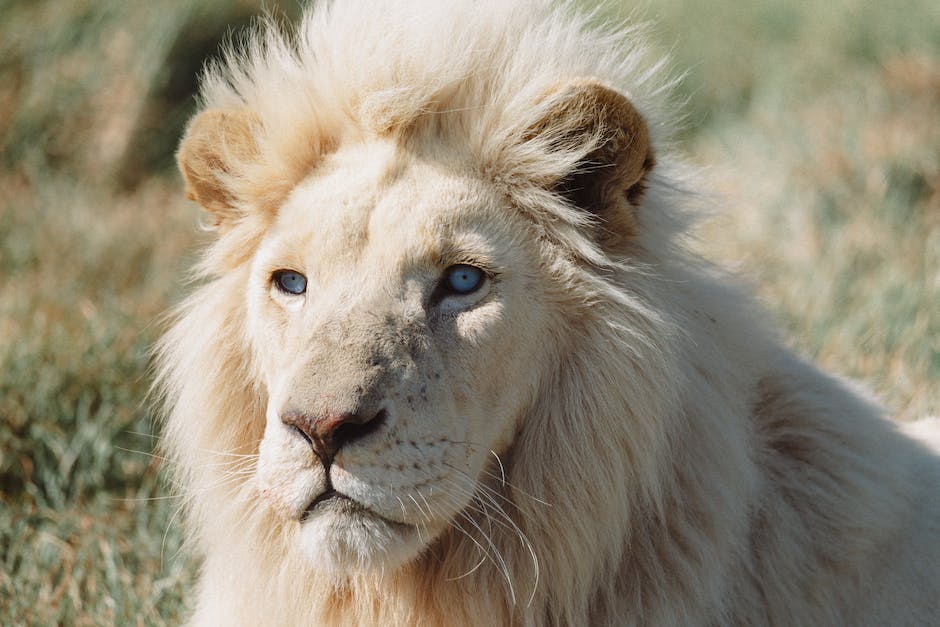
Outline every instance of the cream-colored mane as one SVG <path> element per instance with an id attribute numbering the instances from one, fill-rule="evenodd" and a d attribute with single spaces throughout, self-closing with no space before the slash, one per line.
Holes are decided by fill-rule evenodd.
<path id="1" fill-rule="evenodd" d="M 636 28 L 596 28 L 588 17 L 543 1 L 372 2 L 318 2 L 290 35 L 267 23 L 203 77 L 201 108 L 179 152 L 189 193 L 209 211 L 219 232 L 199 268 L 205 282 L 183 303 L 159 350 L 159 383 L 168 404 L 162 443 L 188 499 L 186 525 L 205 562 L 194 602 L 194 622 L 204 624 L 870 624 L 932 624 L 940 618 L 940 460 L 899 433 L 864 392 L 794 357 L 761 321 L 762 315 L 727 276 L 683 248 L 682 233 L 701 196 L 670 147 L 669 83 L 662 63 L 649 58 Z M 365 403 L 363 386 L 384 405 L 373 430 L 338 450 L 329 480 L 303 440 L 284 427 L 285 415 L 323 415 L 329 403 Z M 437 263 L 468 263 L 448 250 L 456 247 L 497 268 L 480 302 L 448 301 L 445 313 L 427 313 Z M 357 488 L 379 518 L 345 512 L 311 529 L 304 510 L 323 482 Z M 270 269 L 309 267 L 307 301 L 272 291 Z M 401 514 L 385 507 L 385 497 L 401 502 Z"/>

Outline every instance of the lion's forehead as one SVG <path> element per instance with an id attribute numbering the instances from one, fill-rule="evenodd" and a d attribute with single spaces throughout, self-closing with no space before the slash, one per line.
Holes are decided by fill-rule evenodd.
<path id="1" fill-rule="evenodd" d="M 345 273 L 355 266 L 358 272 L 367 267 L 405 271 L 412 267 L 434 266 L 449 255 L 479 257 L 486 261 L 513 253 L 513 242 L 508 241 L 506 233 L 519 233 L 510 225 L 518 220 L 494 188 L 483 180 L 468 173 L 462 164 L 422 159 L 381 144 L 366 144 L 338 152 L 295 189 L 279 214 L 271 231 L 269 247 L 280 253 L 286 248 L 324 275 Z"/>

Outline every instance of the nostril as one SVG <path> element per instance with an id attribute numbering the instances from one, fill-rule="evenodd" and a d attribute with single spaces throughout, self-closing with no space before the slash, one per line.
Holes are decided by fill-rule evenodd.
<path id="1" fill-rule="evenodd" d="M 340 424 L 332 433 L 332 439 L 334 447 L 338 449 L 343 445 L 363 438 L 375 432 L 383 426 L 387 419 L 387 414 L 386 410 L 382 409 L 366 420 L 362 420 L 360 416 L 357 416 Z"/>
<path id="2" fill-rule="evenodd" d="M 311 437 L 301 428 L 294 424 L 286 423 L 289 427 L 303 438 L 313 447 L 313 441 Z"/>
<path id="3" fill-rule="evenodd" d="M 314 423 L 310 416 L 300 411 L 292 410 L 284 412 L 281 416 L 281 421 L 290 428 L 295 431 L 305 439 L 313 446 L 315 437 Z"/>

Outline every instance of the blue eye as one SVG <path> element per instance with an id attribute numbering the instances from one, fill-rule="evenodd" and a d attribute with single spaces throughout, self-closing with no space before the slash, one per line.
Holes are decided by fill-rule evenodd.
<path id="1" fill-rule="evenodd" d="M 307 280 L 305 276 L 297 272 L 289 270 L 278 270 L 273 273 L 272 279 L 279 290 L 288 294 L 297 295 L 305 293 L 306 289 Z"/>
<path id="2" fill-rule="evenodd" d="M 469 294 L 476 291 L 483 285 L 485 276 L 482 270 L 473 266 L 462 264 L 449 267 L 446 272 L 446 285 L 450 291 L 459 294 Z"/>

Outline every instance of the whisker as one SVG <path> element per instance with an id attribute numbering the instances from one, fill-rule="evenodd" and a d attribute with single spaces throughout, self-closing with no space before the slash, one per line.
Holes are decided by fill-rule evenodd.
<path id="1" fill-rule="evenodd" d="M 147 502 L 169 500 L 182 498 L 186 495 L 180 494 L 172 494 L 168 495 L 162 495 L 150 497 L 111 497 L 109 500 L 122 503 L 130 503 Z"/>
<path id="2" fill-rule="evenodd" d="M 509 590 L 512 604 L 514 605 L 516 601 L 516 597 L 511 575 L 507 564 L 502 556 L 493 540 L 483 530 L 473 518 L 464 512 L 460 512 L 458 515 L 469 523 L 480 532 L 483 538 L 492 549 L 492 555 L 496 558 L 495 562 L 502 573 L 507 583 Z"/>
<path id="3" fill-rule="evenodd" d="M 487 491 L 518 509 L 518 505 L 509 497 L 496 491 L 482 483 L 461 469 L 447 462 L 442 462 L 443 465 L 451 469 L 482 489 Z M 553 506 L 548 502 L 529 493 L 510 482 L 506 480 L 505 486 L 534 501 L 540 504 L 550 507 Z M 494 479 L 499 479 L 499 477 L 483 469 L 481 474 Z"/>
<path id="4" fill-rule="evenodd" d="M 510 488 L 522 495 L 536 502 L 546 506 L 551 507 L 550 503 L 532 494 L 511 482 L 506 480 L 505 473 L 501 460 L 496 453 L 491 450 L 490 451 L 496 458 L 501 470 L 501 476 L 492 473 L 485 469 L 481 469 L 481 474 L 498 481 L 505 486 Z M 472 479 L 465 471 L 447 462 L 440 462 L 445 466 Z M 501 497 L 511 503 L 511 500 L 501 495 Z"/>
<path id="5" fill-rule="evenodd" d="M 125 430 L 124 433 L 132 435 L 136 435 L 144 437 L 148 437 L 152 439 L 159 439 L 160 436 L 156 434 L 136 431 L 129 430 Z"/>
<path id="6" fill-rule="evenodd" d="M 497 492 L 475 480 L 465 473 L 456 469 L 459 473 L 459 477 L 469 484 L 465 486 L 455 485 L 454 487 L 467 491 L 472 491 L 473 496 L 485 510 L 487 501 L 500 517 L 494 518 L 486 512 L 481 512 L 489 520 L 512 531 L 518 538 L 529 554 L 533 565 L 534 583 L 527 604 L 532 605 L 540 577 L 540 565 L 534 547 L 525 533 L 492 496 L 499 496 L 508 502 L 513 502 Z"/>
<path id="7" fill-rule="evenodd" d="M 116 445 L 113 445 L 114 449 L 126 452 L 131 453 L 137 454 L 149 457 L 161 461 L 166 461 L 169 459 L 156 453 L 140 450 L 127 448 Z"/>
<path id="8" fill-rule="evenodd" d="M 465 506 L 463 510 L 459 511 L 454 520 L 461 518 L 474 527 L 492 551 L 488 550 L 473 539 L 464 529 L 465 534 L 480 548 L 500 572 L 507 583 L 513 605 L 516 601 L 515 588 L 512 581 L 512 572 L 491 535 L 487 533 L 467 510 L 474 511 L 483 516 L 492 533 L 492 522 L 511 530 L 511 528 L 493 518 L 486 510 L 485 504 L 477 498 L 472 491 L 452 480 L 447 481 L 450 486 L 470 499 L 470 503 Z M 472 503 L 475 499 L 483 509 L 475 507 Z"/>
<path id="9" fill-rule="evenodd" d="M 506 479 L 505 470 L 501 460 L 497 453 L 490 448 L 490 453 L 494 456 L 496 460 L 500 470 L 502 484 L 505 488 L 506 483 Z"/>
<path id="10" fill-rule="evenodd" d="M 421 535 L 421 525 L 423 524 L 420 520 L 415 527 L 419 540 L 423 545 L 425 542 Z M 421 513 L 422 517 L 426 517 L 423 511 L 418 504 L 414 498 L 409 492 L 408 496 L 415 505 L 416 509 Z M 429 536 L 428 541 L 431 540 Z M 425 528 L 426 532 L 427 530 L 426 526 Z"/>

